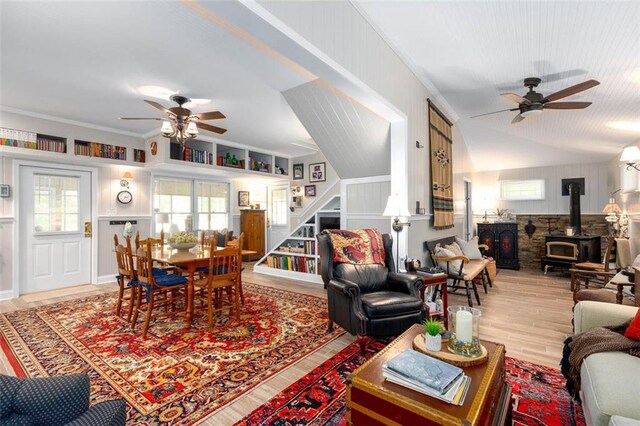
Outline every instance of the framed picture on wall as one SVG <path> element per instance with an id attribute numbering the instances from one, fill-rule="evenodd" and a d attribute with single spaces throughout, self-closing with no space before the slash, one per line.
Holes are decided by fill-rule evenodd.
<path id="1" fill-rule="evenodd" d="M 304 178 L 304 166 L 303 162 L 298 164 L 294 164 L 293 167 L 293 180 L 300 180 Z"/>
<path id="2" fill-rule="evenodd" d="M 326 165 L 325 161 L 320 163 L 313 163 L 309 165 L 309 182 L 322 182 L 326 181 Z"/>
<path id="3" fill-rule="evenodd" d="M 302 206 L 302 197 L 300 196 L 294 196 L 292 199 L 292 207 L 297 208 L 301 208 Z"/>
<path id="4" fill-rule="evenodd" d="M 238 206 L 241 207 L 249 207 L 249 192 L 247 191 L 238 191 Z"/>
<path id="5" fill-rule="evenodd" d="M 308 197 L 315 197 L 316 195 L 316 185 L 305 185 L 305 196 Z"/>

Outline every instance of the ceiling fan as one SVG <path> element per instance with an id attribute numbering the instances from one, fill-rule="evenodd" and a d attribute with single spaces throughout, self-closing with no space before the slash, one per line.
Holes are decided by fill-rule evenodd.
<path id="1" fill-rule="evenodd" d="M 175 138 L 182 144 L 188 139 L 196 138 L 199 129 L 219 134 L 223 134 L 228 130 L 218 127 L 202 122 L 202 121 L 227 118 L 220 111 L 213 111 L 193 114 L 189 109 L 183 107 L 184 104 L 191 102 L 189 98 L 178 95 L 173 95 L 169 98 L 179 106 L 167 108 L 154 101 L 145 100 L 143 101 L 166 114 L 167 118 L 137 118 L 121 117 L 122 120 L 150 120 L 163 121 L 161 132 L 164 137 L 171 138 Z"/>
<path id="2" fill-rule="evenodd" d="M 597 80 L 589 80 L 564 89 L 547 96 L 546 97 L 534 90 L 542 81 L 539 77 L 524 78 L 524 86 L 530 89 L 523 97 L 513 93 L 504 93 L 500 95 L 504 101 L 518 104 L 516 108 L 508 109 L 477 115 L 470 118 L 474 118 L 507 111 L 519 111 L 519 114 L 515 116 L 511 123 L 514 124 L 519 122 L 532 115 L 538 115 L 545 109 L 583 109 L 591 105 L 591 102 L 577 102 L 575 101 L 553 102 L 558 100 L 581 92 L 600 84 Z"/>

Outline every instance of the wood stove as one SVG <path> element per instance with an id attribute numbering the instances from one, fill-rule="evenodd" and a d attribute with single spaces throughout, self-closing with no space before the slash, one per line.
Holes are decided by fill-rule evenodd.
<path id="1" fill-rule="evenodd" d="M 573 263 L 588 262 L 601 263 L 601 236 L 592 236 L 576 235 L 572 236 L 560 235 L 547 235 L 545 238 L 546 253 L 541 262 L 541 268 L 546 273 L 549 266 L 570 267 Z"/>

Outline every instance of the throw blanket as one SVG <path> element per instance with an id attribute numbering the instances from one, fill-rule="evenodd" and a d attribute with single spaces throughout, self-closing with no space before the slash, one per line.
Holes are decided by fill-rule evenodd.
<path id="1" fill-rule="evenodd" d="M 333 247 L 333 261 L 337 263 L 364 264 L 380 264 L 384 265 L 386 259 L 382 235 L 378 229 L 362 229 L 353 231 L 345 230 L 324 230 L 323 233 L 328 235 L 331 240 Z"/>
<path id="2" fill-rule="evenodd" d="M 640 357 L 640 341 L 634 340 L 624 337 L 624 333 L 630 322 L 618 326 L 602 327 L 595 328 L 583 333 L 567 337 L 564 343 L 563 356 L 560 364 L 562 373 L 567 380 L 566 385 L 568 392 L 578 401 L 580 401 L 579 394 L 581 384 L 580 379 L 580 369 L 584 359 L 588 356 L 595 353 L 613 351 L 620 351 L 627 352 L 634 356 Z"/>

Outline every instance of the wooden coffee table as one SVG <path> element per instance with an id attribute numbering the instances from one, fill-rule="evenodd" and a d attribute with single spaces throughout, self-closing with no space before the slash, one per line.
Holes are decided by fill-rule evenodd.
<path id="1" fill-rule="evenodd" d="M 351 374 L 347 379 L 347 423 L 357 425 L 498 425 L 511 424 L 511 386 L 505 382 L 505 345 L 482 341 L 488 352 L 488 361 L 482 365 L 464 368 L 465 374 L 471 377 L 470 389 L 462 406 L 453 405 L 411 390 L 402 386 L 385 381 L 382 371 L 382 365 L 403 350 L 411 348 L 414 337 L 425 329 L 417 323 Z"/>

